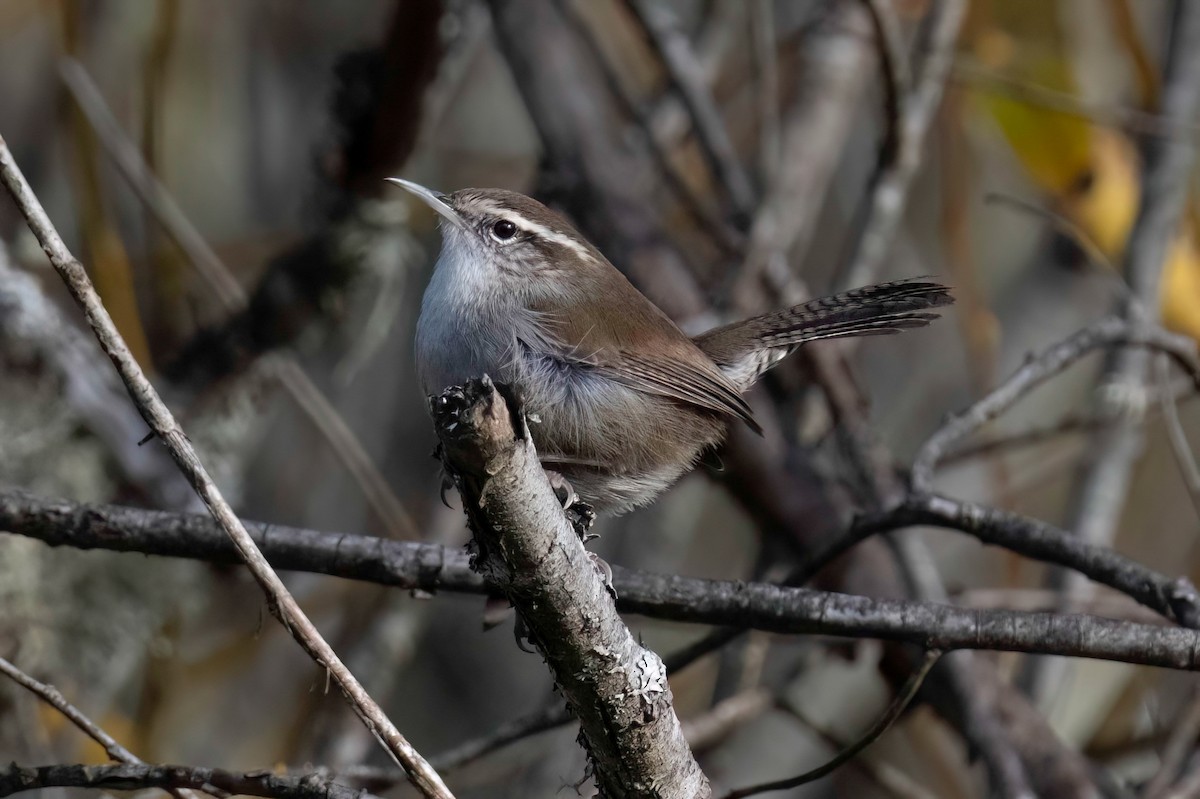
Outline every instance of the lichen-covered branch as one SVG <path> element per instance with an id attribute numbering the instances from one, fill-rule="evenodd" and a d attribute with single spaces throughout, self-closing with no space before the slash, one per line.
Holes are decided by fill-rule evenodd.
<path id="1" fill-rule="evenodd" d="M 660 657 L 640 645 L 623 622 L 603 580 L 559 504 L 539 462 L 521 412 L 511 407 L 490 380 L 486 378 L 447 391 L 430 401 L 445 460 L 461 492 L 474 537 L 473 567 L 510 599 L 552 671 L 560 691 L 580 721 L 581 737 L 603 796 L 695 799 L 710 796 L 708 781 L 691 753 L 672 705 L 672 693 Z"/>
<path id="2" fill-rule="evenodd" d="M 130 791 L 158 788 L 169 790 L 194 789 L 220 795 L 233 794 L 266 797 L 270 799 L 375 799 L 371 794 L 337 784 L 317 775 L 308 775 L 300 777 L 279 776 L 267 771 L 236 773 L 217 769 L 188 766 L 132 764 L 110 765 L 54 765 L 23 767 L 14 763 L 0 770 L 0 798 L 26 791 L 67 787 Z"/>

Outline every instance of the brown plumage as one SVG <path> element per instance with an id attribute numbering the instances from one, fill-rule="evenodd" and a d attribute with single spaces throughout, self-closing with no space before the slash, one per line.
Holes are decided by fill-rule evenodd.
<path id="1" fill-rule="evenodd" d="M 717 328 L 694 338 L 688 337 L 561 216 L 529 197 L 497 189 L 466 189 L 445 197 L 397 180 L 443 215 L 443 248 L 422 304 L 416 343 L 419 378 L 427 395 L 483 374 L 517 386 L 536 422 L 530 429 L 543 464 L 567 478 L 581 498 L 602 511 L 618 512 L 649 501 L 694 465 L 702 452 L 722 439 L 731 418 L 759 429 L 742 395 L 771 366 L 806 341 L 836 337 L 886 334 L 927 324 L 938 316 L 930 310 L 953 302 L 946 287 L 921 279 L 870 286 Z"/>

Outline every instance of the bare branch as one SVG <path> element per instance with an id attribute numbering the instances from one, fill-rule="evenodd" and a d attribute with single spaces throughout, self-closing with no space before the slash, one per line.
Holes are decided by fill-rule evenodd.
<path id="1" fill-rule="evenodd" d="M 888 638 L 940 649 L 1018 649 L 1183 668 L 1184 645 L 1192 631 L 1163 627 L 1163 640 L 1148 631 L 1155 626 L 1096 620 L 1100 627 L 1091 627 L 1092 616 L 953 608 L 934 603 L 887 601 L 757 583 L 705 580 L 634 571 L 613 566 L 619 609 L 659 619 L 778 632 Z M 1014 514 L 939 497 L 928 497 L 860 521 L 855 536 L 921 524 L 964 530 L 981 540 L 1073 568 L 1130 596 L 1159 613 L 1191 625 L 1200 617 L 1200 601 L 1186 580 L 1173 580 L 1108 550 L 1083 543 L 1048 524 Z M 55 544 L 232 562 L 236 554 L 212 523 L 202 517 L 38 499 L 20 492 L 0 491 L 0 528 Z M 265 553 L 282 568 L 291 568 L 412 589 L 484 592 L 484 579 L 470 571 L 465 553 L 436 546 L 251 523 L 249 527 Z M 936 618 L 946 612 L 948 638 L 936 644 L 925 635 L 939 635 Z M 1137 642 L 1147 635 L 1161 647 L 1137 654 Z M 1072 639 L 1074 628 L 1096 635 L 1098 640 Z M 1006 624 L 1026 630 L 1011 639 L 1003 631 Z M 1045 624 L 1044 641 L 1029 628 Z M 1113 638 L 1108 644 L 1097 643 L 1102 631 Z M 978 625 L 970 635 L 962 630 Z"/>
<path id="2" fill-rule="evenodd" d="M 0 671 L 15 682 L 33 693 L 60 712 L 85 734 L 101 746 L 112 760 L 128 764 L 143 764 L 143 762 L 124 747 L 85 714 L 69 702 L 56 687 L 39 681 L 22 671 L 6 659 L 0 657 Z"/>
<path id="3" fill-rule="evenodd" d="M 726 793 L 725 799 L 739 799 L 767 792 L 790 789 L 823 778 L 854 758 L 889 729 L 909 705 L 942 653 L 931 649 L 926 655 L 919 667 L 901 687 L 883 714 L 855 741 L 843 749 L 831 760 L 819 767 L 792 778 L 764 783 Z"/>
<path id="4" fill-rule="evenodd" d="M 1166 356 L 1161 355 L 1154 359 L 1153 367 L 1157 381 L 1159 405 L 1173 455 L 1195 512 L 1200 516 L 1200 471 L 1180 419 L 1176 398 L 1170 387 L 1169 363 Z"/>
<path id="5" fill-rule="evenodd" d="M 386 750 L 408 771 L 412 781 L 426 796 L 443 798 L 452 796 L 439 777 L 399 732 L 320 635 L 263 556 L 199 460 L 192 445 L 132 355 L 104 307 L 81 263 L 70 253 L 18 167 L 5 141 L 0 137 L 0 179 L 14 200 L 56 271 L 81 309 L 106 354 L 112 361 L 141 415 L 170 453 L 173 459 L 224 531 L 229 535 L 266 595 L 270 609 L 311 657 L 329 671 L 362 720 L 378 735 Z"/>
<path id="6" fill-rule="evenodd" d="M 614 797 L 658 796 L 697 799 L 711 795 L 708 782 L 688 747 L 672 705 L 672 694 L 661 659 L 638 644 L 619 616 L 603 580 L 563 512 L 542 469 L 520 412 L 513 412 L 491 381 L 486 378 L 447 390 L 431 401 L 435 424 L 443 446 L 445 462 L 456 479 L 474 535 L 473 567 L 508 596 L 553 672 L 557 686 L 580 721 L 581 741 L 587 750 L 601 794 Z"/>
<path id="7" fill-rule="evenodd" d="M 1186 211 L 1192 171 L 1195 164 L 1195 142 L 1190 139 L 1150 138 L 1143 143 L 1144 168 L 1140 209 L 1126 246 L 1123 275 L 1130 287 L 1130 297 L 1120 300 L 1118 310 L 1136 331 L 1153 327 L 1159 319 L 1161 276 Z M 1068 510 L 1068 530 L 1092 543 L 1106 545 L 1113 543 L 1144 440 L 1140 413 L 1116 413 L 1112 424 L 1094 434 L 1079 462 Z M 1178 123 L 1195 123 L 1200 109 L 1200 51 L 1193 45 L 1200 35 L 1200 7 L 1193 3 L 1175 3 L 1164 74 L 1161 113 L 1165 119 Z M 1119 397 L 1135 397 L 1138 403 L 1152 384 L 1149 353 L 1127 345 L 1112 353 L 1100 382 L 1109 412 L 1120 408 L 1122 403 L 1111 401 Z M 1052 695 L 1063 672 L 1050 662 L 1030 664 L 1021 679 L 1030 695 L 1041 701 Z M 1075 581 L 1070 575 L 1052 571 L 1049 584 L 1071 590 Z"/>
<path id="8" fill-rule="evenodd" d="M 1105 548 L 1091 544 L 1045 522 L 1002 510 L 934 495 L 912 495 L 899 505 L 885 512 L 861 516 L 852 527 L 849 537 L 868 536 L 887 530 L 917 525 L 929 525 L 962 531 L 986 543 L 1002 547 L 1034 559 L 1067 567 L 1090 579 L 1118 590 L 1166 617 L 1190 627 L 1200 627 L 1200 596 L 1185 578 L 1172 579 Z M 844 550 L 844 543 L 838 543 L 816 555 L 802 567 L 807 572 Z"/>
<path id="9" fill-rule="evenodd" d="M 225 793 L 265 797 L 269 799 L 377 799 L 371 794 L 339 785 L 319 776 L 311 774 L 301 777 L 277 776 L 268 771 L 236 773 L 216 769 L 186 766 L 133 764 L 111 765 L 58 765 L 27 767 L 12 764 L 0 770 L 0 798 L 26 791 L 58 787 L 78 787 L 104 790 L 183 789 L 187 788 L 216 793 Z"/>
<path id="10" fill-rule="evenodd" d="M 914 460 L 910 480 L 914 491 L 923 492 L 930 490 L 936 465 L 945 453 L 960 441 L 1003 413 L 1032 389 L 1064 370 L 1093 350 L 1120 344 L 1158 350 L 1168 355 L 1200 386 L 1200 361 L 1197 357 L 1195 343 L 1185 338 L 1168 333 L 1160 328 L 1137 327 L 1120 317 L 1108 317 L 1093 324 L 1027 361 L 1002 384 L 964 411 L 949 418 L 921 447 Z"/>
<path id="11" fill-rule="evenodd" d="M 892 5 L 882 0 L 864 0 L 864 4 L 870 13 L 875 31 L 875 38 L 884 84 L 884 110 L 887 131 L 880 158 L 882 164 L 892 164 L 899 150 L 901 138 L 904 134 L 903 128 L 904 107 L 907 103 L 910 84 L 907 65 L 908 57 L 904 50 L 900 23 Z"/>

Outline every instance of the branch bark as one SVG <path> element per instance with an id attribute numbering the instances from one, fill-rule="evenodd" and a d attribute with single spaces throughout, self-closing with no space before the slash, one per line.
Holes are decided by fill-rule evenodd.
<path id="1" fill-rule="evenodd" d="M 140 414 L 163 444 L 216 521 L 228 535 L 267 596 L 268 607 L 306 652 L 336 681 L 357 714 L 374 733 L 391 756 L 408 772 L 412 783 L 428 797 L 442 799 L 453 797 L 438 775 L 398 731 L 375 701 L 370 697 L 309 620 L 259 550 L 203 466 L 192 445 L 132 355 L 102 303 L 81 263 L 71 254 L 18 167 L 5 141 L 0 137 L 0 180 L 13 198 L 55 270 L 80 308 L 105 352 L 115 366 Z"/>
<path id="2" fill-rule="evenodd" d="M 884 638 L 940 649 L 1009 649 L 1184 668 L 1197 657 L 1188 648 L 1200 644 L 1200 634 L 1182 629 L 1078 615 L 958 608 L 941 604 L 887 600 L 763 584 L 667 576 L 613 567 L 613 582 L 621 611 L 682 622 L 767 630 L 782 633 Z M 225 563 L 237 561 L 236 551 L 215 525 L 205 517 L 40 499 L 17 491 L 0 491 L 0 528 L 52 544 L 193 558 Z M 1027 552 L 1059 562 L 1066 561 L 1169 618 L 1192 619 L 1200 605 L 1187 581 L 1171 579 L 1109 551 L 1087 545 L 1050 526 L 1001 511 L 981 509 L 939 496 L 859 522 L 878 531 L 923 523 L 970 531 L 982 540 L 1004 545 L 1028 536 Z M 466 553 L 443 547 L 253 523 L 247 524 L 265 554 L 279 567 L 362 580 L 414 590 L 483 593 L 489 588 L 483 576 L 471 571 Z M 1042 529 L 1022 530 L 1021 525 L 1042 525 Z M 580 567 L 590 575 L 591 564 Z"/>
<path id="3" fill-rule="evenodd" d="M 52 765 L 33 767 L 22 767 L 14 763 L 0 770 L 0 798 L 26 791 L 58 787 L 80 787 L 104 790 L 187 789 L 264 797 L 271 799 L 376 799 L 372 794 L 340 785 L 316 775 L 297 777 L 277 776 L 268 771 L 235 773 L 217 769 L 186 766 L 134 764 L 108 765 Z"/>
<path id="4" fill-rule="evenodd" d="M 580 721 L 581 737 L 602 795 L 615 798 L 702 799 L 711 795 L 709 784 L 689 748 L 672 705 L 672 694 L 661 659 L 638 643 L 623 622 L 605 584 L 563 512 L 539 462 L 521 412 L 512 408 L 488 378 L 450 389 L 430 402 L 446 463 L 462 495 L 474 537 L 472 567 L 509 597 L 552 671 L 559 689 Z"/>

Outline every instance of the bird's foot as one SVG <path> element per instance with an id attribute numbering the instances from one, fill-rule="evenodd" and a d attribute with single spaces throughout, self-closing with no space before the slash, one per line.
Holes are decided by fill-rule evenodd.
<path id="1" fill-rule="evenodd" d="M 605 588 L 614 600 L 618 599 L 613 583 L 613 571 L 611 566 L 602 558 L 597 554 L 593 552 L 587 552 L 587 554 L 597 572 L 600 576 L 604 584 Z"/>
<path id="2" fill-rule="evenodd" d="M 579 499 L 570 483 L 560 472 L 547 470 L 547 476 L 556 495 L 576 533 L 585 545 L 599 535 L 590 531 L 596 519 L 596 512 L 591 505 Z M 613 572 L 610 565 L 594 552 L 586 552 L 589 559 L 604 583 L 606 590 L 616 599 L 617 595 L 613 585 Z"/>
<path id="3" fill-rule="evenodd" d="M 515 641 L 519 649 L 524 652 L 531 654 L 537 653 L 531 632 L 519 613 L 515 613 L 515 618 L 513 632 Z"/>
<path id="4" fill-rule="evenodd" d="M 569 481 L 559 472 L 547 469 L 546 473 L 555 495 L 580 539 L 585 543 L 597 537 L 591 530 L 596 518 L 595 510 L 591 505 L 581 500 L 575 492 Z"/>

